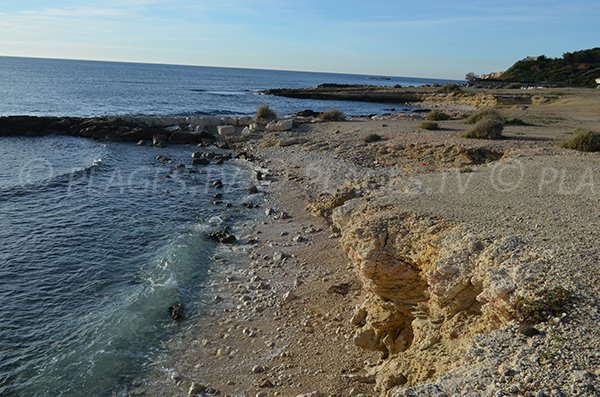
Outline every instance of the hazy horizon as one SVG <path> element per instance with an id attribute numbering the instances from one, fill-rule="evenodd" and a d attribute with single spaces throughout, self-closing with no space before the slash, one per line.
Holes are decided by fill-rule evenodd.
<path id="1" fill-rule="evenodd" d="M 591 0 L 577 0 L 570 2 L 532 0 L 526 3 L 510 0 L 487 2 L 470 0 L 451 3 L 435 0 L 414 3 L 383 0 L 367 4 L 357 0 L 343 2 L 307 0 L 300 4 L 287 0 L 223 0 L 218 3 L 188 0 L 92 0 L 85 3 L 72 0 L 43 1 L 39 0 L 24 1 L 0 5 L 0 55 L 7 56 L 219 67 L 426 78 L 463 79 L 467 72 L 486 73 L 504 70 L 520 59 L 534 55 L 560 56 L 564 53 L 598 46 L 595 39 L 600 33 L 597 22 L 600 16 L 600 4 Z"/>

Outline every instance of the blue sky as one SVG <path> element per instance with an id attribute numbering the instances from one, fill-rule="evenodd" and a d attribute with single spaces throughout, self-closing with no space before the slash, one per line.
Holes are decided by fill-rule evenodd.
<path id="1" fill-rule="evenodd" d="M 80 1 L 0 0 L 0 55 L 105 60 L 337 72 L 424 77 L 463 78 L 466 72 L 486 73 L 505 69 L 517 60 L 529 55 L 561 56 L 563 52 L 600 46 L 600 0 L 547 1 L 533 0 L 462 1 L 438 0 L 349 0 L 345 1 L 317 0 L 292 1 L 288 0 L 94 0 Z"/>

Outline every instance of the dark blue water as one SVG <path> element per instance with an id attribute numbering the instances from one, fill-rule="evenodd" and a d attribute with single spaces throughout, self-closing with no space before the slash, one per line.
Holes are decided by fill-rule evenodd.
<path id="1" fill-rule="evenodd" d="M 372 76 L 205 67 L 58 60 L 0 57 L 0 115 L 28 114 L 33 115 L 89 116 L 127 114 L 176 115 L 203 114 L 219 115 L 236 114 L 252 114 L 260 104 L 267 103 L 279 114 L 289 114 L 306 109 L 321 111 L 333 108 L 339 109 L 350 115 L 388 113 L 393 107 L 398 111 L 411 108 L 401 104 L 395 105 L 337 101 L 303 100 L 260 95 L 258 91 L 273 88 L 300 87 L 312 87 L 325 83 L 389 85 L 421 85 L 436 82 L 447 82 L 443 80 L 397 77 L 383 78 Z"/>
<path id="2" fill-rule="evenodd" d="M 108 396 L 118 394 L 147 361 L 160 349 L 160 342 L 178 330 L 178 326 L 168 315 L 168 306 L 176 302 L 186 302 L 188 316 L 192 316 L 216 245 L 204 238 L 205 232 L 252 216 L 251 211 L 242 208 L 241 201 L 249 199 L 244 193 L 248 179 L 247 170 L 235 163 L 198 168 L 198 174 L 175 170 L 175 162 L 191 163 L 192 147 L 183 146 L 161 149 L 116 143 L 105 143 L 61 136 L 38 138 L 0 138 L 0 312 L 0 396 Z M 225 184 L 224 199 L 235 204 L 225 213 L 222 206 L 211 203 L 215 190 L 209 181 L 221 177 Z M 170 156 L 174 163 L 167 164 L 154 160 L 157 153 Z"/>

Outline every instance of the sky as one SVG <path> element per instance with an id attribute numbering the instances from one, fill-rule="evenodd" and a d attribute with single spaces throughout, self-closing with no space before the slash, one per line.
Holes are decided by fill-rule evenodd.
<path id="1" fill-rule="evenodd" d="M 82 1 L 0 0 L 0 55 L 54 58 L 102 60 L 332 72 L 398 76 L 462 79 L 467 72 L 484 73 L 505 70 L 516 61 L 530 55 L 560 56 L 565 52 L 600 46 L 600 0 L 498 0 L 494 1 L 448 0 L 296 0 L 92 0 Z"/>

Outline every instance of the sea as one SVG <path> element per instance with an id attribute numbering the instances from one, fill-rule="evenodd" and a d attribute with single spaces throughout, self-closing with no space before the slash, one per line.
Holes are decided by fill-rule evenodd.
<path id="1" fill-rule="evenodd" d="M 260 196 L 249 196 L 246 190 L 251 181 L 252 167 L 241 160 L 195 169 L 190 165 L 191 152 L 202 149 L 181 144 L 161 148 L 62 136 L 0 138 L 0 396 L 127 396 L 132 381 L 142 377 L 164 351 L 169 340 L 182 332 L 182 324 L 169 317 L 168 306 L 183 302 L 187 324 L 201 324 L 202 294 L 220 246 L 206 237 L 207 233 L 228 228 L 234 233 L 245 223 L 259 216 L 260 210 L 246 208 L 249 201 L 260 200 Z M 138 115 L 250 115 L 262 104 L 267 104 L 279 114 L 290 114 L 306 109 L 319 111 L 336 108 L 350 115 L 411 111 L 408 105 L 290 99 L 263 95 L 260 90 L 285 87 L 311 87 L 326 83 L 418 86 L 447 80 L 205 67 L 0 57 L 0 115 L 75 116 Z M 224 188 L 216 189 L 211 182 L 221 178 Z M 187 169 L 176 168 L 177 163 L 189 164 Z"/>

